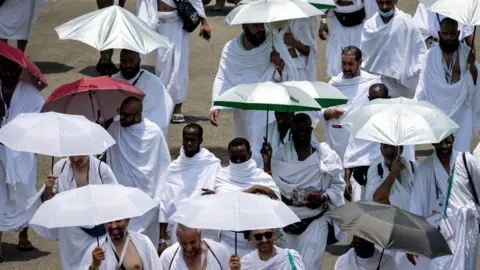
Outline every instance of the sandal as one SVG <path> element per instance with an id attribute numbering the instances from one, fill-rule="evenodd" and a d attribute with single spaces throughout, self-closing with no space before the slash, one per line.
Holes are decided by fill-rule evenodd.
<path id="1" fill-rule="evenodd" d="M 173 114 L 172 117 L 171 122 L 176 124 L 185 123 L 185 119 L 183 114 Z"/>

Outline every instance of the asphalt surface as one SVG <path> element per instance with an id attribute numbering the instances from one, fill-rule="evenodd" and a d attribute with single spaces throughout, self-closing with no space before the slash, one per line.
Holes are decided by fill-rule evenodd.
<path id="1" fill-rule="evenodd" d="M 46 76 L 49 86 L 42 91 L 45 98 L 57 87 L 63 84 L 68 83 L 86 76 L 97 76 L 95 69 L 99 54 L 95 49 L 78 41 L 60 41 L 55 31 L 54 27 L 86 13 L 96 10 L 96 0 L 50 0 L 46 7 L 40 9 L 38 19 L 33 28 L 26 54 L 34 60 Z M 232 7 L 228 7 L 222 12 L 211 11 L 211 6 L 207 6 L 206 11 L 209 23 L 212 29 L 212 37 L 210 42 L 205 41 L 193 32 L 191 36 L 189 73 L 190 78 L 188 99 L 184 105 L 183 109 L 187 122 L 197 122 L 204 127 L 204 146 L 221 158 L 223 163 L 227 164 L 227 153 L 226 146 L 232 138 L 232 116 L 227 113 L 221 113 L 218 128 L 212 126 L 208 121 L 208 114 L 211 103 L 211 91 L 222 48 L 226 42 L 240 33 L 240 27 L 228 27 L 223 25 L 224 17 Z M 2 240 L 5 262 L 0 264 L 0 269 L 60 269 L 58 255 L 58 247 L 56 241 L 47 240 L 37 236 L 31 231 L 31 240 L 36 249 L 30 252 L 20 252 L 16 250 L 18 233 L 5 233 Z M 181 130 L 184 125 L 170 125 L 168 140 L 172 157 L 176 158 L 181 142 Z M 49 157 L 38 156 L 37 187 L 41 186 L 50 169 L 51 161 Z M 328 249 L 324 257 L 323 269 L 333 269 L 336 257 L 346 251 L 344 247 L 335 246 Z M 319 80 L 327 81 L 324 59 L 325 45 L 320 43 L 318 64 Z M 413 14 L 418 3 L 414 0 L 401 0 L 399 6 L 403 11 Z M 417 156 L 429 155 L 428 146 L 418 148 Z M 127 8 L 133 12 L 135 8 L 135 1 L 127 0 Z M 323 131 L 319 127 L 316 131 L 317 138 L 321 140 L 325 138 Z M 147 69 L 153 71 L 153 61 L 145 62 Z M 118 50 L 114 56 L 114 62 L 118 63 Z M 475 138 L 475 145 L 479 138 Z"/>

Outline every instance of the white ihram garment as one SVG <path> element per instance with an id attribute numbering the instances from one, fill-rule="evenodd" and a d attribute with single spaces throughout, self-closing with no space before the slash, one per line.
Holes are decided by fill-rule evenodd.
<path id="1" fill-rule="evenodd" d="M 272 175 L 275 181 L 280 188 L 282 195 L 290 199 L 295 191 L 299 189 L 313 189 L 317 191 L 323 191 L 329 198 L 329 207 L 336 207 L 344 204 L 344 197 L 345 183 L 340 176 L 343 172 L 341 161 L 337 154 L 325 143 L 312 143 L 312 147 L 317 150 L 304 161 L 299 161 L 293 142 L 289 142 L 277 151 L 272 158 Z M 302 234 L 296 235 L 285 233 L 285 247 L 298 251 L 303 258 L 306 270 L 317 270 L 321 268 L 328 232 L 327 218 L 323 216 L 312 222 Z M 307 207 L 301 207 L 289 206 L 300 219 L 310 218 L 318 215 L 323 211 L 320 209 L 311 209 Z"/>
<path id="2" fill-rule="evenodd" d="M 267 174 L 262 170 L 257 168 L 256 162 L 252 159 L 251 159 L 246 162 L 239 164 L 230 163 L 228 167 L 222 169 L 217 175 L 214 186 L 216 193 L 233 192 L 241 192 L 246 190 L 255 185 L 259 185 L 267 187 L 274 191 L 277 196 L 280 197 L 280 192 L 277 186 L 271 176 Z M 244 239 L 244 235 L 240 232 L 237 236 L 237 254 L 241 257 L 256 249 L 251 242 Z M 233 254 L 235 250 L 235 233 L 228 231 L 220 231 L 220 242 L 226 246 L 231 254 Z"/>
<path id="3" fill-rule="evenodd" d="M 170 223 L 169 220 L 176 211 L 178 206 L 182 201 L 203 194 L 202 189 L 214 189 L 214 183 L 218 172 L 222 169 L 220 161 L 213 153 L 202 147 L 199 152 L 192 157 L 186 157 L 183 147 L 180 150 L 180 156 L 169 165 L 167 175 L 165 186 L 160 197 L 160 223 L 169 223 L 173 243 L 177 243 L 176 233 L 173 229 L 175 224 Z M 217 233 L 210 232 L 207 230 L 202 230 L 202 236 L 215 240 Z"/>
<path id="4" fill-rule="evenodd" d="M 166 90 L 164 85 L 160 79 L 153 74 L 146 70 L 142 69 L 136 76 L 129 80 L 125 79 L 120 72 L 112 76 L 112 78 L 124 80 L 132 84 L 136 81 L 135 86 L 146 94 L 143 100 L 143 108 L 142 115 L 146 118 L 158 125 L 166 138 L 168 135 L 168 130 L 174 106 L 172 99 Z"/>
<path id="5" fill-rule="evenodd" d="M 372 257 L 364 259 L 357 256 L 353 247 L 348 252 L 339 257 L 336 262 L 334 270 L 376 270 L 380 261 L 380 270 L 397 270 L 397 266 L 394 259 L 390 255 L 386 254 L 381 255 L 380 251 L 376 250 Z"/>
<path id="6" fill-rule="evenodd" d="M 242 43 L 243 33 L 228 42 L 223 49 L 218 69 L 212 91 L 212 100 L 214 100 L 223 93 L 235 86 L 242 84 L 247 84 L 271 81 L 289 81 L 297 79 L 297 74 L 295 66 L 285 45 L 278 37 L 272 40 L 272 34 L 267 31 L 265 41 L 257 47 L 249 50 L 244 49 Z M 233 131 L 234 137 L 242 137 L 252 142 L 265 133 L 265 121 L 267 116 L 265 111 L 258 111 L 233 109 Z M 272 50 L 272 44 L 285 62 L 285 67 L 281 76 L 276 69 L 275 65 L 270 62 L 270 57 Z M 269 118 L 270 123 L 275 121 L 274 113 L 270 111 Z M 211 110 L 217 109 L 224 110 L 228 108 L 213 106 Z"/>
<path id="7" fill-rule="evenodd" d="M 15 40 L 28 40 L 30 33 L 31 27 L 35 20 L 37 16 L 37 10 L 40 5 L 44 5 L 48 0 L 6 0 L 0 8 L 0 39 Z"/>
<path id="8" fill-rule="evenodd" d="M 241 258 L 241 269 L 244 270 L 293 270 L 289 257 L 288 252 L 290 252 L 293 262 L 295 266 L 296 270 L 304 270 L 305 268 L 302 257 L 297 251 L 289 249 L 284 249 L 277 246 L 274 246 L 276 253 L 273 257 L 270 258 L 266 261 L 261 260 L 257 249 Z"/>
<path id="9" fill-rule="evenodd" d="M 162 132 L 158 126 L 154 123 L 143 117 L 141 122 L 128 127 L 122 127 L 119 121 L 113 122 L 108 131 L 117 143 L 107 150 L 107 162 L 116 176 L 119 184 L 129 187 L 134 187 L 138 188 L 147 194 L 158 203 L 160 195 L 165 184 L 167 170 L 171 160 L 168 147 Z M 157 242 L 159 238 L 159 208 L 155 207 L 140 217 L 130 219 L 129 229 L 133 231 L 143 230 L 153 243 Z"/>
<path id="10" fill-rule="evenodd" d="M 182 103 L 186 100 L 188 85 L 188 59 L 189 41 L 190 33 L 183 30 L 183 23 L 176 10 L 167 12 L 158 12 L 157 0 L 137 0 L 137 13 L 139 18 L 148 23 L 160 34 L 167 37 L 172 44 L 171 48 L 158 48 L 156 55 L 156 61 L 155 70 L 156 74 L 163 82 L 175 105 Z M 199 17 L 206 18 L 202 0 L 189 0 L 197 12 Z M 171 7 L 176 9 L 176 5 L 174 0 L 163 0 L 162 2 Z"/>
<path id="11" fill-rule="evenodd" d="M 430 260 L 430 268 L 421 268 L 424 270 L 429 270 L 476 269 L 479 231 L 477 219 L 478 215 L 464 162 L 463 163 L 462 153 L 453 151 L 450 162 L 450 171 L 455 168 L 450 198 L 448 201 L 447 218 L 451 226 L 453 232 L 452 236 L 447 242 L 453 254 L 452 256 L 445 256 Z M 435 153 L 422 162 L 418 168 L 415 175 L 414 185 L 411 197 L 410 211 L 415 214 L 422 216 L 431 216 L 433 210 L 444 213 L 448 188 L 448 181 L 449 177 Z M 466 153 L 466 162 L 475 187 L 479 188 L 479 182 L 480 172 L 475 163 L 475 159 L 470 153 Z M 439 189 L 439 198 L 437 200 L 435 184 L 438 181 Z"/>
<path id="12" fill-rule="evenodd" d="M 130 237 L 129 245 L 133 244 L 142 262 L 143 270 L 163 270 L 160 264 L 160 261 L 157 252 L 157 250 L 148 237 L 140 233 L 128 229 L 128 234 Z M 111 240 L 106 237 L 100 240 L 100 247 L 104 250 L 105 256 L 105 260 L 102 261 L 98 270 L 115 270 L 120 269 L 111 243 L 106 242 L 106 239 Z M 88 269 L 92 262 L 92 253 L 95 248 L 97 248 L 97 243 L 96 241 L 87 248 L 81 263 L 74 269 Z M 117 256 L 120 257 L 121 253 L 117 251 Z"/>
<path id="13" fill-rule="evenodd" d="M 420 77 L 420 79 L 414 99 L 427 101 L 434 105 L 440 109 L 455 122 L 459 125 L 459 128 L 454 134 L 456 138 L 454 144 L 455 150 L 469 153 L 473 130 L 478 131 L 480 127 L 477 123 L 480 119 L 478 116 L 479 110 L 479 96 L 478 78 L 475 86 L 471 73 L 467 67 L 466 61 L 470 50 L 468 46 L 461 44 L 458 50 L 458 55 L 461 74 L 460 80 L 453 84 L 449 84 L 445 77 L 445 71 L 443 57 L 443 53 L 440 46 L 436 45 L 428 51 L 425 67 Z M 476 67 L 480 70 L 480 65 Z"/>
<path id="14" fill-rule="evenodd" d="M 386 25 L 383 21 L 381 17 L 378 13 L 366 21 L 364 26 L 360 48 L 363 54 L 363 59 L 362 68 L 370 73 L 375 74 L 382 75 L 382 81 L 387 85 L 391 98 L 400 97 L 400 96 L 410 98 L 418 83 L 419 77 L 426 54 L 426 46 L 421 34 L 410 15 L 396 8 L 394 16 Z"/>
<path id="15" fill-rule="evenodd" d="M 83 231 L 81 228 L 75 227 L 58 228 L 50 229 L 38 226 L 31 226 L 39 236 L 58 241 L 60 262 L 63 270 L 76 270 L 86 252 L 87 248 L 97 240 Z M 88 180 L 88 184 L 92 185 L 109 184 L 119 184 L 109 166 L 92 156 L 89 159 Z M 73 173 L 72 166 L 68 158 L 64 158 L 57 162 L 53 169 L 53 175 L 58 176 L 57 183 L 57 193 L 59 193 L 77 188 Z M 45 189 L 44 184 L 35 197 L 30 200 L 28 209 L 27 210 L 31 218 L 41 205 L 42 201 L 41 197 Z"/>
<path id="16" fill-rule="evenodd" d="M 28 216 L 26 210 L 28 204 L 28 200 L 34 196 L 36 192 L 36 159 L 33 153 L 22 152 L 14 151 L 0 144 L 0 232 L 13 231 L 19 231 L 28 226 Z M 20 81 L 17 85 L 12 96 L 9 109 L 2 101 L 1 106 L 5 106 L 5 114 L 6 112 L 5 124 L 13 120 L 19 115 L 23 113 L 39 113 L 44 103 L 44 100 L 38 89 L 34 86 L 26 82 Z M 0 82 L 0 89 L 2 87 Z"/>

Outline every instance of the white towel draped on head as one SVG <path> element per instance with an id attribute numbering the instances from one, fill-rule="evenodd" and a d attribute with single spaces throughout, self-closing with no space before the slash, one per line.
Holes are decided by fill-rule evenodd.
<path id="1" fill-rule="evenodd" d="M 246 255 L 241 258 L 241 269 L 244 270 L 289 270 L 293 269 L 289 257 L 288 252 L 290 252 L 296 270 L 304 270 L 305 268 L 301 255 L 297 251 L 289 249 L 284 249 L 274 246 L 277 254 L 270 258 L 266 261 L 261 260 L 259 256 L 258 250 L 254 250 L 254 251 Z"/>
<path id="2" fill-rule="evenodd" d="M 390 255 L 386 254 L 381 255 L 381 251 L 375 250 L 375 251 L 372 257 L 364 259 L 357 256 L 355 251 L 352 247 L 348 252 L 338 258 L 335 265 L 335 270 L 372 270 L 377 269 L 380 261 L 380 270 L 397 270 L 397 266 L 395 261 Z"/>
<path id="3" fill-rule="evenodd" d="M 361 48 L 364 57 L 362 68 L 371 73 L 382 75 L 393 79 L 404 86 L 413 90 L 417 85 L 427 49 L 423 38 L 420 32 L 413 22 L 411 16 L 396 8 L 394 16 L 389 23 L 385 24 L 378 13 L 366 21 L 362 35 Z"/>

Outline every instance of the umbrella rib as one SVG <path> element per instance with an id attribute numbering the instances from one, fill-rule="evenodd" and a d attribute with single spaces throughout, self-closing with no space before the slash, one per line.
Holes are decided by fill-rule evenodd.
<path id="1" fill-rule="evenodd" d="M 92 192 L 90 188 L 91 187 L 87 187 L 89 188 L 89 192 L 92 200 L 92 205 L 94 217 L 94 222 L 95 222 L 94 226 L 98 225 L 100 225 L 96 223 L 98 223 L 97 210 L 96 212 L 95 202 Z"/>

